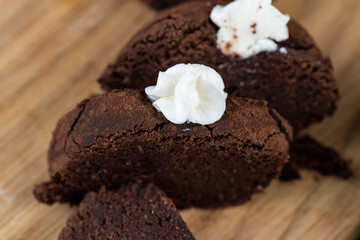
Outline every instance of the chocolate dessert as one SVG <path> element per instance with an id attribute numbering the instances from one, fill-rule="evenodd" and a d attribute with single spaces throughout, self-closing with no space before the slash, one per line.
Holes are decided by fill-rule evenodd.
<path id="1" fill-rule="evenodd" d="M 284 181 L 288 181 L 297 179 L 301 178 L 300 174 L 298 171 L 298 167 L 314 170 L 324 175 L 331 175 L 336 176 L 343 179 L 348 179 L 353 175 L 353 171 L 351 170 L 350 165 L 351 161 L 343 159 L 334 149 L 324 146 L 311 137 L 307 135 L 302 137 L 291 143 L 290 150 L 290 162 L 285 164 L 280 179 Z"/>
<path id="2" fill-rule="evenodd" d="M 291 160 L 298 166 L 306 168 L 315 170 L 319 172 L 324 175 L 334 175 L 344 179 L 350 178 L 353 174 L 349 166 L 350 161 L 342 159 L 336 151 L 328 147 L 325 147 L 318 142 L 310 136 L 304 136 L 291 145 Z"/>
<path id="3" fill-rule="evenodd" d="M 293 162 L 292 156 L 291 158 L 290 156 L 290 161 L 285 164 L 282 170 L 282 172 L 279 178 L 282 181 L 291 181 L 301 179 L 301 177 L 300 173 L 298 169 Z"/>
<path id="4" fill-rule="evenodd" d="M 120 187 L 116 192 L 111 192 L 102 187 L 99 193 L 92 192 L 88 193 L 80 205 L 79 209 L 76 214 L 69 218 L 58 239 L 61 240 L 83 240 L 87 239 L 106 240 L 110 239 L 115 240 L 125 239 L 148 240 L 157 240 L 161 239 L 166 240 L 170 239 L 191 240 L 195 239 L 176 209 L 171 200 L 159 189 L 151 184 L 147 185 L 139 184 L 132 184 Z"/>
<path id="5" fill-rule="evenodd" d="M 176 5 L 182 2 L 187 1 L 185 0 L 141 0 L 150 6 L 156 9 L 161 9 L 166 8 L 170 6 Z"/>
<path id="6" fill-rule="evenodd" d="M 140 90 L 117 90 L 85 100 L 60 120 L 54 133 L 49 152 L 48 159 L 51 181 L 35 187 L 34 193 L 38 200 L 45 203 L 62 202 L 78 203 L 87 192 L 98 190 L 103 184 L 109 189 L 116 189 L 122 184 L 135 181 L 152 182 L 159 187 L 173 200 L 177 207 L 197 206 L 202 207 L 215 207 L 245 202 L 260 188 L 267 186 L 273 178 L 279 176 L 284 163 L 288 161 L 289 142 L 292 137 L 291 128 L 283 118 L 264 101 L 233 97 L 227 99 L 225 113 L 219 121 L 210 125 L 188 124 L 173 124 L 154 108 L 152 104 Z"/>
<path id="7" fill-rule="evenodd" d="M 136 35 L 124 48 L 114 63 L 109 65 L 99 80 L 103 88 L 107 90 L 127 88 L 143 88 L 155 84 L 159 70 L 163 71 L 178 63 L 197 63 L 204 64 L 214 69 L 223 77 L 227 92 L 232 96 L 255 98 L 268 101 L 271 107 L 275 109 L 288 120 L 296 132 L 314 122 L 318 122 L 326 116 L 332 115 L 338 105 L 339 93 L 334 79 L 332 65 L 330 59 L 323 56 L 320 50 L 306 31 L 294 20 L 288 21 L 289 36 L 288 40 L 277 42 L 278 50 L 270 52 L 263 52 L 245 59 L 240 56 L 226 56 L 217 46 L 217 34 L 218 28 L 210 19 L 210 13 L 216 4 L 205 1 L 197 1 L 185 3 L 173 8 L 161 12 L 155 20 Z M 236 33 L 233 38 L 238 37 L 242 33 Z M 254 33 L 256 33 L 256 24 L 254 24 Z"/>
<path id="8" fill-rule="evenodd" d="M 160 10 L 158 9 L 163 9 L 168 7 L 178 5 L 178 4 L 190 1 L 193 1 L 191 0 L 141 0 L 150 6 L 154 8 Z M 223 0 L 224 3 L 232 1 L 230 0 Z M 203 2 L 209 2 L 209 0 L 203 0 Z"/>

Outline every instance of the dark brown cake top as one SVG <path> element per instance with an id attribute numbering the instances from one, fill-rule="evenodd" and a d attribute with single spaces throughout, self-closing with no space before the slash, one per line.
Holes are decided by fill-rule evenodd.
<path id="1" fill-rule="evenodd" d="M 218 48 L 216 41 L 218 28 L 210 19 L 210 13 L 217 4 L 225 4 L 221 1 L 192 1 L 180 5 L 160 12 L 153 22 L 143 29 L 124 47 L 115 63 L 120 63 L 127 62 L 127 66 L 123 66 L 125 75 L 126 68 L 133 68 L 132 64 L 150 64 L 152 69 L 157 72 L 165 70 L 174 64 L 183 63 L 200 63 L 212 67 L 217 70 L 217 66 L 233 64 L 240 60 L 225 56 Z M 279 43 L 279 47 L 284 47 L 289 51 L 289 55 L 298 54 L 319 60 L 323 58 L 321 53 L 308 33 L 294 20 L 290 20 L 288 24 L 289 34 L 289 39 Z M 150 76 L 145 71 L 143 76 Z M 147 80 L 155 82 L 156 78 Z M 136 83 L 128 82 L 129 85 Z M 237 34 L 241 37 L 241 33 Z M 185 62 L 184 59 L 189 60 Z M 127 79 L 128 81 L 133 79 Z"/>
<path id="2" fill-rule="evenodd" d="M 189 230 L 179 214 L 171 200 L 159 189 L 151 184 L 146 185 L 140 184 L 130 184 L 123 186 L 116 192 L 109 192 L 103 187 L 98 194 L 93 192 L 88 193 L 80 205 L 78 212 L 70 218 L 59 236 L 59 240 L 83 240 L 87 239 L 106 240 L 128 239 L 129 240 L 155 240 L 162 239 L 166 240 L 173 239 L 195 239 Z"/>
<path id="3" fill-rule="evenodd" d="M 241 139 L 246 139 L 251 142 L 262 145 L 268 136 L 279 131 L 279 124 L 287 135 L 291 135 L 291 128 L 284 119 L 275 112 L 269 108 L 267 103 L 263 101 L 238 98 L 228 98 L 225 113 L 219 121 L 213 124 L 205 126 L 197 124 L 174 124 L 168 121 L 163 115 L 155 109 L 141 90 L 130 90 L 118 90 L 99 96 L 90 99 L 82 104 L 82 112 L 73 127 L 72 134 L 74 141 L 83 146 L 90 145 L 96 142 L 96 138 L 104 138 L 108 137 L 115 132 L 119 135 L 123 132 L 154 131 L 158 131 L 166 135 L 180 135 L 189 134 L 188 131 L 191 130 L 191 134 L 199 136 L 209 135 L 216 137 L 226 134 L 230 134 Z M 100 124 L 97 120 L 100 115 L 103 120 Z"/>
<path id="4" fill-rule="evenodd" d="M 191 0 L 141 0 L 144 2 L 148 4 L 152 7 L 156 9 L 163 9 L 168 7 L 177 5 L 181 3 L 183 3 L 189 1 L 193 1 Z M 224 3 L 230 2 L 232 0 L 223 0 Z M 201 0 L 204 2 L 209 2 L 209 0 Z"/>
<path id="5" fill-rule="evenodd" d="M 275 111 L 268 107 L 267 103 L 263 101 L 240 98 L 228 98 L 225 113 L 219 121 L 211 125 L 206 126 L 195 124 L 181 124 L 177 125 L 170 122 L 159 112 L 153 107 L 151 102 L 142 91 L 130 89 L 126 90 L 117 90 L 98 96 L 93 97 L 80 103 L 76 108 L 61 119 L 54 134 L 54 138 L 49 151 L 50 171 L 53 175 L 80 152 L 96 151 L 97 147 L 105 148 L 111 146 L 112 141 L 126 135 L 147 134 L 148 139 L 152 137 L 151 132 L 161 133 L 162 138 L 191 136 L 197 138 L 206 136 L 215 139 L 229 135 L 245 143 L 246 142 L 261 146 L 265 145 L 268 138 L 274 134 L 283 133 L 291 138 L 292 134 L 291 126 Z M 287 152 L 288 142 L 279 142 L 277 152 Z M 149 139 L 149 141 L 156 141 L 160 139 Z"/>

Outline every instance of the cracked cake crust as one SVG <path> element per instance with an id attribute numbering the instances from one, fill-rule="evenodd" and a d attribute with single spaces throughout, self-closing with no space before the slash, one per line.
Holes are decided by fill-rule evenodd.
<path id="1" fill-rule="evenodd" d="M 197 206 L 202 207 L 213 207 L 243 202 L 249 199 L 259 185 L 264 186 L 268 185 L 271 179 L 278 176 L 284 163 L 288 160 L 289 141 L 292 137 L 291 128 L 285 120 L 275 111 L 269 108 L 267 102 L 240 98 L 228 98 L 225 114 L 218 122 L 207 126 L 192 124 L 175 125 L 166 120 L 152 105 L 141 90 L 116 90 L 111 92 L 85 100 L 59 121 L 55 131 L 48 158 L 51 181 L 35 188 L 35 195 L 40 201 L 50 203 L 57 201 L 77 203 L 86 192 L 99 189 L 100 185 L 105 185 L 110 189 L 115 189 L 123 183 L 137 181 L 155 183 L 173 199 L 177 207 Z"/>

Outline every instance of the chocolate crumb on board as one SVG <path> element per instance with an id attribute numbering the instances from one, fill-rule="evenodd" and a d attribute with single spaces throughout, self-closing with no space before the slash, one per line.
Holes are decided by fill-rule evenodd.
<path id="1" fill-rule="evenodd" d="M 287 163 L 283 167 L 281 175 L 279 179 L 282 181 L 290 181 L 302 178 L 298 170 L 291 161 Z"/>
<path id="2" fill-rule="evenodd" d="M 291 144 L 290 151 L 290 160 L 291 166 L 289 163 L 285 165 L 282 175 L 280 179 L 285 181 L 290 180 L 299 179 L 300 175 L 296 168 L 294 164 L 299 167 L 315 170 L 324 175 L 334 175 L 344 179 L 350 178 L 353 174 L 350 165 L 351 161 L 341 158 L 337 152 L 331 148 L 324 146 L 311 137 L 307 135 L 302 137 Z"/>
<path id="3" fill-rule="evenodd" d="M 317 171 L 324 175 L 335 175 L 341 178 L 346 179 L 353 175 L 350 165 L 351 161 L 341 158 L 337 152 L 331 148 L 322 145 L 314 139 L 308 135 L 301 138 L 294 143 L 291 147 L 290 153 L 292 161 L 297 165 L 301 167 L 312 169 Z"/>

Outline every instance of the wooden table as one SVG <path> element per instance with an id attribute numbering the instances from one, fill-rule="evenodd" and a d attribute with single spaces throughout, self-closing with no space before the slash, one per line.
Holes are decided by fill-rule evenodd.
<path id="1" fill-rule="evenodd" d="M 104 68 L 131 37 L 154 16 L 154 12 L 136 0 L 0 0 L 0 239 L 55 240 L 67 218 L 77 209 L 64 205 L 47 206 L 37 203 L 31 194 L 33 185 L 47 179 L 46 154 L 52 132 L 58 119 L 85 97 L 102 92 L 95 80 Z M 251 202 L 241 206 L 215 210 L 186 210 L 181 213 L 198 240 L 255 239 L 314 239 L 318 240 L 341 239 L 354 239 L 359 235 L 360 209 L 360 0 L 278 0 L 277 4 L 281 10 L 290 14 L 308 28 L 324 52 L 332 57 L 342 98 L 342 102 L 335 116 L 307 130 L 316 138 L 325 144 L 334 147 L 346 158 L 353 158 L 354 177 L 347 181 L 331 177 L 323 177 L 314 172 L 304 171 L 302 180 L 288 183 L 274 181 L 264 194 L 257 194 Z"/>

